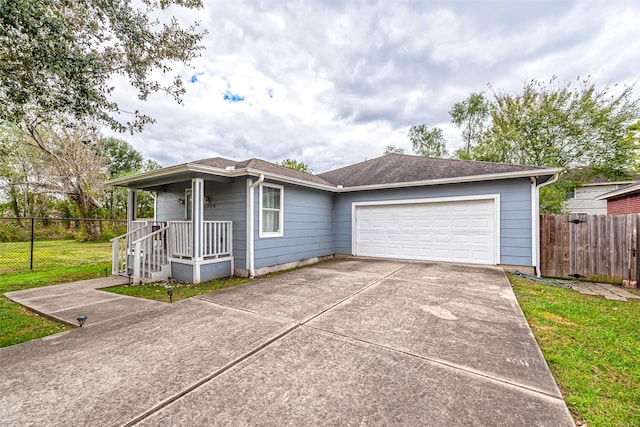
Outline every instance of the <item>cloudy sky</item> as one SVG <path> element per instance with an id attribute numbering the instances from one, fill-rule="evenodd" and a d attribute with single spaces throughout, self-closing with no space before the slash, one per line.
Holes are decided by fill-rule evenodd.
<path id="1" fill-rule="evenodd" d="M 256 157 L 275 162 L 288 157 L 306 162 L 317 173 L 381 155 L 388 144 L 411 150 L 406 135 L 410 125 L 422 123 L 443 128 L 450 151 L 460 146 L 459 130 L 450 123 L 448 112 L 453 104 L 466 98 L 471 92 L 490 91 L 487 84 L 504 91 L 516 92 L 530 79 L 546 80 L 556 75 L 562 84 L 589 75 L 597 85 L 630 84 L 640 78 L 640 1 L 573 2 L 563 1 L 309 1 L 277 1 L 205 0 L 205 10 L 180 15 L 181 19 L 199 20 L 207 32 L 202 57 L 193 62 L 193 69 L 179 68 L 187 90 L 182 107 L 167 97 L 158 95 L 137 106 L 135 94 L 119 93 L 118 100 L 122 109 L 139 108 L 158 120 L 138 135 L 121 135 L 145 156 L 166 166 L 218 155 L 237 160 Z"/>

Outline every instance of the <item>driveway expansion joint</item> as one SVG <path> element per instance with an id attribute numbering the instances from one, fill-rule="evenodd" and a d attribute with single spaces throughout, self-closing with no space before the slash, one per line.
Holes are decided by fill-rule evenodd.
<path id="1" fill-rule="evenodd" d="M 259 352 L 297 329 L 300 326 L 296 324 L 241 356 L 209 375 L 205 377 L 188 387 L 168 398 L 139 415 L 123 425 L 123 427 L 130 427 L 135 425 L 195 390 L 199 388 Z"/>
<path id="2" fill-rule="evenodd" d="M 340 337 L 344 339 L 355 341 L 373 346 L 424 360 L 431 363 L 439 365 L 477 377 L 489 380 L 496 383 L 513 387 L 522 390 L 564 402 L 564 398 L 560 395 L 550 393 L 541 389 L 512 381 L 504 378 L 499 377 L 461 365 L 443 360 L 430 357 L 399 349 L 382 344 L 347 335 L 342 334 L 310 325 L 301 325 L 301 326 Z"/>
<path id="3" fill-rule="evenodd" d="M 118 300 L 130 298 L 135 298 L 123 295 L 117 295 L 107 300 L 97 301 L 90 303 L 77 305 L 75 306 L 67 307 L 57 310 L 51 312 L 52 316 L 56 313 L 62 312 L 75 309 L 78 309 L 95 305 L 107 303 Z"/>
<path id="4" fill-rule="evenodd" d="M 390 273 L 379 279 L 367 285 L 337 302 L 328 307 L 320 312 L 306 319 L 299 324 L 304 325 L 313 320 L 324 314 L 347 301 L 362 293 L 383 281 L 396 273 L 406 267 L 409 263 L 405 263 Z"/>

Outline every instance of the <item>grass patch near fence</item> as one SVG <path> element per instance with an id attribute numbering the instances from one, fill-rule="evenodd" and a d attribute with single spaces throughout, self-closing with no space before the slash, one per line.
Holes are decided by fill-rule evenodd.
<path id="1" fill-rule="evenodd" d="M 29 242 L 0 242 L 0 347 L 5 347 L 71 329 L 73 326 L 41 316 L 6 298 L 4 294 L 8 292 L 101 277 L 110 274 L 110 264 L 111 252 L 109 243 L 65 241 L 49 241 L 45 242 L 36 242 L 34 249 L 36 270 L 28 270 Z M 25 268 L 24 251 L 27 255 Z"/>
<path id="2" fill-rule="evenodd" d="M 111 242 L 85 242 L 70 240 L 56 240 L 54 241 L 34 241 L 33 267 L 37 270 L 44 270 L 57 268 L 61 266 L 70 267 L 85 265 L 94 265 L 111 261 Z M 0 242 L 0 273 L 30 270 L 30 242 Z"/>
<path id="3" fill-rule="evenodd" d="M 640 426 L 640 301 L 632 300 L 628 302 L 610 301 L 600 297 L 583 295 L 572 290 L 538 284 L 512 275 L 510 278 L 522 309 L 569 408 L 576 418 L 586 421 L 590 427 L 607 426 Z"/>
<path id="4" fill-rule="evenodd" d="M 171 281 L 154 282 L 135 285 L 124 285 L 107 288 L 101 290 L 119 294 L 165 302 L 169 302 L 168 289 L 173 289 L 172 297 L 174 301 L 190 298 L 199 295 L 213 292 L 247 283 L 252 279 L 245 278 L 234 278 L 219 279 L 193 284 Z"/>

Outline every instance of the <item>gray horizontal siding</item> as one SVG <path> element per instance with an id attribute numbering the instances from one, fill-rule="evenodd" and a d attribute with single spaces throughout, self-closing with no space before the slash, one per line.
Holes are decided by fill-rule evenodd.
<path id="1" fill-rule="evenodd" d="M 406 200 L 422 198 L 456 197 L 489 194 L 500 194 L 500 246 L 501 250 L 500 263 L 504 264 L 528 266 L 532 266 L 531 209 L 531 185 L 528 178 L 520 179 L 493 181 L 474 183 L 455 184 L 388 190 L 378 190 L 339 194 L 336 198 L 335 211 L 335 253 L 352 254 L 352 202 L 399 200 Z"/>
<path id="2" fill-rule="evenodd" d="M 184 181 L 186 182 L 176 183 L 166 186 L 166 191 L 158 192 L 156 201 L 157 205 L 156 217 L 157 221 L 168 221 L 185 220 L 185 204 L 178 204 L 178 199 L 185 199 L 185 190 L 191 187 L 191 181 Z"/>
<path id="3" fill-rule="evenodd" d="M 229 182 L 205 181 L 204 192 L 209 201 L 204 207 L 204 221 L 233 221 L 233 249 L 236 267 L 246 269 L 246 179 L 238 178 Z M 165 191 L 158 192 L 157 199 L 158 209 L 156 215 L 158 221 L 185 220 L 185 206 L 178 203 L 178 198 L 184 198 L 185 190 L 191 188 L 191 181 L 168 185 Z"/>
<path id="4" fill-rule="evenodd" d="M 259 190 L 256 186 L 255 193 L 255 268 L 260 268 L 334 254 L 333 219 L 333 196 L 329 193 L 321 191 L 302 188 L 297 186 L 284 185 L 284 213 L 283 236 L 279 237 L 259 238 L 259 231 Z"/>
<path id="5" fill-rule="evenodd" d="M 204 220 L 213 221 L 233 221 L 233 252 L 235 260 L 235 266 L 238 268 L 246 268 L 246 179 L 242 178 L 237 178 L 229 183 L 225 183 L 210 181 L 205 181 L 205 196 L 209 197 L 209 202 L 205 204 L 204 215 Z"/>

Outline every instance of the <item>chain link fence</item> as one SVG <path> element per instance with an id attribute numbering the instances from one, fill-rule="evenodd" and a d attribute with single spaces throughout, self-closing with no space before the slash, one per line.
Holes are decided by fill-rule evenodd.
<path id="1" fill-rule="evenodd" d="M 126 220 L 91 219 L 73 218 L 28 218 L 0 217 L 0 274 L 17 271 L 104 264 L 110 263 L 111 257 L 111 245 L 109 239 L 126 233 Z"/>

